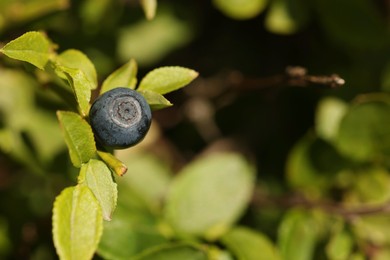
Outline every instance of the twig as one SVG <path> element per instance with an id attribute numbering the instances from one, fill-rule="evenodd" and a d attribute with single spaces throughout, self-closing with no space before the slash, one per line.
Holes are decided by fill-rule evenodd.
<path id="1" fill-rule="evenodd" d="M 326 75 L 309 75 L 306 68 L 301 67 L 297 66 L 290 66 L 286 68 L 286 69 L 284 74 L 280 74 L 272 76 L 261 78 L 247 78 L 243 77 L 240 73 L 234 72 L 230 73 L 228 78 L 231 83 L 233 88 L 240 90 L 256 90 L 265 88 L 285 86 L 291 86 L 304 87 L 315 86 L 325 88 L 330 88 L 332 89 L 341 87 L 345 84 L 345 80 L 336 74 Z"/>
<path id="2" fill-rule="evenodd" d="M 365 205 L 357 207 L 347 207 L 344 205 L 338 203 L 319 201 L 309 200 L 302 196 L 296 194 L 290 195 L 283 197 L 273 197 L 265 196 L 261 194 L 256 193 L 252 201 L 252 205 L 256 207 L 279 207 L 283 208 L 302 207 L 308 209 L 320 209 L 328 213 L 334 214 L 342 216 L 345 220 L 351 221 L 360 216 L 371 215 L 382 213 L 390 213 L 390 201 L 380 205 L 372 206 Z"/>

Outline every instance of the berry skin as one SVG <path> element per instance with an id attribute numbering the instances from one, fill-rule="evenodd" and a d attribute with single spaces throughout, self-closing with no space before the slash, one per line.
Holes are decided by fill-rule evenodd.
<path id="1" fill-rule="evenodd" d="M 138 143 L 144 138 L 150 127 L 152 117 L 150 108 L 143 96 L 136 91 L 128 88 L 119 87 L 106 92 L 97 98 L 92 105 L 89 115 L 90 123 L 96 139 L 101 145 L 118 149 L 125 149 Z"/>

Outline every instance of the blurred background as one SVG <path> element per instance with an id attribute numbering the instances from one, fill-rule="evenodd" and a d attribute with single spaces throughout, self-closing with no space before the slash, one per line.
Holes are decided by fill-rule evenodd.
<path id="1" fill-rule="evenodd" d="M 0 0 L 0 46 L 28 31 L 43 30 L 59 47 L 58 52 L 71 48 L 82 50 L 95 63 L 100 83 L 114 70 L 133 57 L 139 65 L 138 80 L 155 67 L 176 65 L 198 70 L 200 76 L 191 85 L 166 96 L 175 106 L 154 113 L 153 127 L 146 140 L 137 147 L 120 152 L 119 156 L 125 160 L 140 150 L 153 154 L 174 172 L 201 154 L 217 150 L 232 150 L 245 154 L 254 161 L 258 169 L 258 190 L 278 195 L 290 190 L 292 185 L 286 177 L 286 166 L 289 154 L 296 143 L 315 128 L 317 106 L 324 97 L 336 97 L 338 101 L 348 103 L 360 94 L 390 91 L 390 2 L 383 0 L 229 0 L 199 1 L 160 0 L 155 18 L 148 21 L 138 0 Z M 55 114 L 56 109 L 68 109 L 61 99 L 49 90 L 52 83 L 46 74 L 0 55 L 0 259 L 56 259 L 51 237 L 51 209 L 55 196 L 66 186 L 74 185 L 78 171 L 71 165 Z M 314 84 L 299 86 L 275 79 L 283 78 L 287 66 L 300 66 L 306 68 L 309 75 L 327 76 L 335 73 L 345 80 L 346 85 L 335 89 Z M 244 217 L 243 222 L 260 229 L 274 238 L 281 215 L 273 211 L 260 213 L 254 206 Z M 321 157 L 327 166 L 335 163 L 336 158 Z M 323 192 L 304 190 L 314 196 Z M 389 184 L 387 171 L 384 183 Z"/>

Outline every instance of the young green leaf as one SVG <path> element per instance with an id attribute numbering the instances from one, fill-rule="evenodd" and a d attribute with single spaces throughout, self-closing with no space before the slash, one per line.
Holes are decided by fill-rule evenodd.
<path id="1" fill-rule="evenodd" d="M 123 176 L 127 171 L 127 166 L 113 155 L 111 153 L 100 151 L 98 150 L 97 152 L 99 156 L 118 176 Z"/>
<path id="2" fill-rule="evenodd" d="M 83 185 L 78 185 L 78 186 L 66 188 L 55 200 L 53 211 L 53 236 L 55 247 L 60 259 L 71 259 L 86 260 L 91 259 L 97 247 L 102 233 L 103 225 L 102 213 L 99 204 L 93 194 L 87 186 Z"/>
<path id="3" fill-rule="evenodd" d="M 118 183 L 120 188 L 122 188 L 123 192 L 134 192 L 133 196 L 129 194 L 125 197 L 135 197 L 139 198 L 146 207 L 146 208 L 152 212 L 158 212 L 161 210 L 162 200 L 166 193 L 169 185 L 172 174 L 168 166 L 162 161 L 153 155 L 145 153 L 135 153 L 124 161 L 128 167 L 128 171 L 125 178 L 124 178 Z"/>
<path id="4" fill-rule="evenodd" d="M 358 240 L 363 241 L 361 240 L 369 241 L 374 244 L 383 247 L 389 245 L 390 241 L 390 220 L 388 212 L 378 212 L 380 213 L 363 216 L 353 225 L 353 231 Z"/>
<path id="5" fill-rule="evenodd" d="M 328 192 L 332 185 L 334 177 L 348 165 L 348 161 L 344 159 L 332 145 L 318 138 L 310 131 L 308 134 L 299 140 L 291 150 L 288 157 L 286 167 L 286 171 L 288 183 L 291 187 L 311 197 L 317 197 Z"/>
<path id="6" fill-rule="evenodd" d="M 160 94 L 165 94 L 173 91 L 183 87 L 188 84 L 198 76 L 198 72 L 193 70 L 181 67 L 162 67 L 153 70 L 146 75 L 141 81 L 138 90 L 147 90 L 156 92 Z"/>
<path id="7" fill-rule="evenodd" d="M 9 57 L 15 59 L 23 61 L 30 63 L 39 68 L 43 70 L 50 57 L 51 44 L 47 37 L 43 33 L 34 31 L 32 32 L 28 32 L 14 40 L 5 45 L 0 51 Z"/>
<path id="8" fill-rule="evenodd" d="M 140 90 L 139 93 L 141 93 L 144 97 L 148 103 L 152 110 L 157 110 L 172 106 L 173 104 L 163 96 L 159 94 L 156 92 L 148 90 Z"/>
<path id="9" fill-rule="evenodd" d="M 221 238 L 221 242 L 239 259 L 252 260 L 279 260 L 281 259 L 275 247 L 271 241 L 264 235 L 253 230 L 243 227 L 234 227 L 226 234 Z"/>
<path id="10" fill-rule="evenodd" d="M 113 179 L 112 173 L 105 163 L 99 160 L 92 159 L 87 163 L 82 165 L 80 171 L 79 180 L 79 184 L 84 184 L 88 186 L 95 196 L 101 207 L 102 211 L 103 219 L 109 221 L 116 206 L 117 198 L 117 186 Z"/>
<path id="11" fill-rule="evenodd" d="M 322 138 L 332 143 L 337 136 L 340 123 L 343 117 L 348 109 L 348 104 L 343 100 L 331 97 L 327 97 L 320 101 L 316 113 L 316 133 Z"/>
<path id="12" fill-rule="evenodd" d="M 316 223 L 313 217 L 301 211 L 296 210 L 292 210 L 286 214 L 279 227 L 278 234 L 278 243 L 282 259 L 297 260 L 308 260 L 313 259 L 315 247 L 317 242 L 318 235 Z"/>
<path id="13" fill-rule="evenodd" d="M 59 64 L 55 64 L 55 71 L 59 77 L 63 77 L 64 74 L 68 81 L 70 86 L 71 86 L 77 101 L 79 111 L 82 116 L 87 116 L 89 111 L 90 106 L 91 90 L 92 85 L 83 72 L 79 69 L 75 69 L 63 66 Z"/>
<path id="14" fill-rule="evenodd" d="M 267 4 L 268 0 L 213 0 L 214 5 L 222 12 L 226 15 L 232 18 L 237 19 L 249 19 L 255 17 L 263 11 Z"/>
<path id="15" fill-rule="evenodd" d="M 157 0 L 141 0 L 141 4 L 147 19 L 150 20 L 152 20 L 155 16 L 156 11 L 157 7 Z"/>
<path id="16" fill-rule="evenodd" d="M 79 168 L 84 163 L 88 162 L 92 158 L 96 157 L 96 149 L 94 137 L 92 130 L 89 124 L 77 114 L 72 112 L 64 111 L 58 111 L 57 116 L 61 126 L 65 140 L 68 147 L 71 160 L 74 166 Z"/>
<path id="17" fill-rule="evenodd" d="M 210 155 L 200 159 L 188 165 L 173 182 L 168 193 L 166 202 L 165 217 L 178 233 L 193 235 L 202 235 L 209 239 L 214 239 L 225 233 L 232 224 L 238 219 L 245 209 L 253 191 L 254 181 L 254 168 L 244 158 L 237 154 L 228 153 Z"/>
<path id="18" fill-rule="evenodd" d="M 133 211 L 129 208 L 118 205 L 118 208 L 116 209 L 112 220 L 108 222 L 104 222 L 104 230 L 98 249 L 98 254 L 105 259 L 124 260 L 130 259 L 134 256 L 149 248 L 169 242 L 158 230 L 156 220 L 150 214 L 139 210 Z"/>
<path id="19" fill-rule="evenodd" d="M 286 35 L 295 33 L 303 27 L 306 23 L 308 21 L 309 11 L 307 4 L 304 0 L 295 0 L 293 5 L 287 0 L 276 0 L 271 2 L 269 8 L 266 15 L 265 22 L 265 26 L 270 32 L 278 34 L 284 34 Z"/>
<path id="20" fill-rule="evenodd" d="M 196 34 L 189 23 L 185 22 L 176 15 L 172 10 L 164 9 L 151 21 L 143 20 L 121 28 L 118 32 L 118 45 L 117 47 L 118 55 L 123 62 L 127 62 L 130 58 L 134 58 L 141 66 L 151 66 L 154 64 L 159 62 L 171 52 L 189 43 Z"/>
<path id="21" fill-rule="evenodd" d="M 339 230 L 339 231 L 332 235 L 332 236 L 329 242 L 326 247 L 326 252 L 328 259 L 333 260 L 351 259 L 348 257 L 351 255 L 353 248 L 353 239 L 351 235 L 345 230 Z"/>
<path id="22" fill-rule="evenodd" d="M 135 88 L 137 80 L 136 76 L 137 74 L 137 64 L 135 60 L 131 58 L 131 60 L 115 71 L 106 78 L 103 83 L 102 86 L 100 93 L 101 94 L 115 88 L 120 87 L 128 87 L 132 89 L 136 89 Z"/>
<path id="23" fill-rule="evenodd" d="M 56 57 L 56 62 L 62 66 L 73 69 L 78 69 L 84 74 L 85 78 L 89 81 L 90 89 L 96 89 L 97 87 L 97 75 L 96 70 L 94 65 L 90 60 L 85 54 L 78 50 L 72 49 L 70 49 L 63 52 Z M 67 79 L 66 75 L 63 75 L 62 79 L 63 78 Z"/>
<path id="24" fill-rule="evenodd" d="M 341 153 L 354 159 L 362 161 L 367 161 L 378 160 L 387 161 L 390 157 L 390 103 L 387 99 L 388 95 L 378 95 L 377 100 L 370 101 L 361 103 L 351 107 L 342 119 L 339 128 L 338 134 L 335 141 L 336 145 Z"/>

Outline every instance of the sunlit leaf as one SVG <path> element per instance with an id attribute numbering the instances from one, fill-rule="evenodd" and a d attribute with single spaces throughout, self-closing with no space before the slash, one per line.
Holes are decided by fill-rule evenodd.
<path id="1" fill-rule="evenodd" d="M 72 49 L 70 49 L 63 52 L 57 56 L 56 61 L 57 62 L 61 65 L 67 68 L 74 69 L 78 69 L 84 74 L 85 78 L 89 81 L 90 89 L 94 89 L 97 88 L 97 75 L 96 70 L 94 65 L 91 61 L 85 54 L 78 50 Z M 64 78 L 66 79 L 66 77 L 64 74 Z"/>
<path id="2" fill-rule="evenodd" d="M 390 245 L 390 220 L 389 215 L 386 211 L 385 213 L 381 213 L 358 217 L 354 222 L 353 228 L 354 232 L 358 238 L 376 245 L 379 246 Z"/>
<path id="3" fill-rule="evenodd" d="M 37 87 L 36 83 L 29 77 L 25 74 L 24 74 L 15 70 L 0 69 L 0 103 L 1 119 L 2 123 L 14 130 L 21 130 L 25 128 L 26 124 L 31 123 L 31 115 L 34 108 L 34 87 Z"/>
<path id="4" fill-rule="evenodd" d="M 155 212 L 160 210 L 161 208 L 162 201 L 167 191 L 171 176 L 171 173 L 168 167 L 159 159 L 149 154 L 143 153 L 138 154 L 134 154 L 125 161 L 125 162 L 128 167 L 128 171 L 124 177 L 119 180 L 119 187 L 126 191 L 130 190 L 134 192 L 134 195 L 140 199 L 147 207 L 149 209 Z"/>
<path id="5" fill-rule="evenodd" d="M 113 178 L 112 174 L 110 170 L 105 163 L 99 160 L 92 159 L 87 163 L 82 165 L 80 171 L 79 180 L 79 184 L 84 184 L 89 187 L 95 196 L 101 207 L 102 211 L 102 215 L 104 220 L 110 220 L 113 212 L 116 206 L 117 198 L 117 186 Z"/>
<path id="6" fill-rule="evenodd" d="M 131 60 L 115 71 L 111 74 L 103 81 L 102 86 L 100 93 L 101 94 L 115 88 L 120 87 L 128 87 L 132 89 L 135 89 L 136 84 L 137 80 L 136 76 L 137 74 L 137 65 L 136 60 L 132 59 Z"/>
<path id="7" fill-rule="evenodd" d="M 329 97 L 320 101 L 316 113 L 316 132 L 318 136 L 328 141 L 332 142 L 337 136 L 340 123 L 343 117 L 347 111 L 348 107 L 347 103 L 341 100 L 336 98 Z"/>
<path id="8" fill-rule="evenodd" d="M 237 19 L 249 19 L 254 17 L 260 14 L 265 8 L 268 0 L 213 0 L 214 5 L 222 12 L 226 15 L 232 18 Z"/>
<path id="9" fill-rule="evenodd" d="M 152 20 L 155 16 L 156 11 L 157 7 L 157 0 L 141 0 L 141 4 L 145 13 L 146 17 L 148 20 Z"/>
<path id="10" fill-rule="evenodd" d="M 177 232 L 194 235 L 202 235 L 210 239 L 214 239 L 225 233 L 230 226 L 240 217 L 246 207 L 251 195 L 254 183 L 254 168 L 244 158 L 237 154 L 228 153 L 210 155 L 197 160 L 185 167 L 175 179 L 172 184 L 167 197 L 165 213 L 165 217 Z"/>
<path id="11" fill-rule="evenodd" d="M 41 161 L 46 163 L 52 160 L 59 152 L 64 151 L 65 145 L 58 122 L 56 118 L 55 113 L 50 112 L 36 109 L 31 115 L 30 119 L 30 123 L 27 124 L 25 129 L 26 133 L 31 140 L 32 144 L 34 145 L 35 151 L 37 155 Z"/>
<path id="12" fill-rule="evenodd" d="M 43 33 L 39 32 L 28 32 L 5 45 L 0 51 L 9 57 L 15 59 L 28 62 L 32 64 L 41 69 L 45 69 L 44 68 L 49 59 L 51 50 L 51 43 Z"/>
<path id="13" fill-rule="evenodd" d="M 89 124 L 77 114 L 72 112 L 62 111 L 58 111 L 57 114 L 63 133 L 65 140 L 69 150 L 69 154 L 72 162 L 75 167 L 81 167 L 82 163 L 85 163 L 96 156 L 96 150 L 94 138 L 92 130 Z"/>
<path id="14" fill-rule="evenodd" d="M 163 96 L 153 91 L 147 90 L 140 90 L 139 92 L 142 94 L 148 103 L 152 110 L 157 110 L 172 106 L 173 104 Z"/>
<path id="15" fill-rule="evenodd" d="M 173 14 L 166 12 L 160 12 L 153 20 L 149 21 L 142 20 L 141 22 L 136 23 L 124 28 L 119 32 L 118 47 L 117 47 L 119 56 L 123 62 L 127 62 L 129 59 L 134 58 L 140 66 L 144 66 L 151 65 L 160 60 L 172 51 L 186 44 L 193 36 L 193 30 L 183 21 L 177 18 Z"/>
<path id="16" fill-rule="evenodd" d="M 265 21 L 265 25 L 268 30 L 274 33 L 281 34 L 291 34 L 295 33 L 307 22 L 308 18 L 308 12 L 307 3 L 302 0 L 275 0 L 271 2 Z"/>
<path id="17" fill-rule="evenodd" d="M 2 0 L 0 3 L 0 15 L 1 19 L 0 26 L 0 32 L 3 28 L 11 28 L 16 25 L 20 25 L 22 23 L 31 21 L 37 19 L 53 12 L 68 9 L 70 0 L 36 0 L 32 1 L 18 0 Z"/>
<path id="18" fill-rule="evenodd" d="M 349 204 L 354 203 L 360 205 L 362 202 L 365 205 L 381 205 L 385 203 L 390 200 L 390 177 L 389 172 L 383 168 L 378 167 L 375 167 L 362 170 L 355 170 L 354 175 L 353 186 L 349 192 L 347 196 Z"/>
<path id="19" fill-rule="evenodd" d="M 344 230 L 341 230 L 334 234 L 333 234 L 329 242 L 326 247 L 326 252 L 329 260 L 339 260 L 350 259 L 348 258 L 351 254 L 351 252 L 353 248 L 353 237 L 348 232 Z"/>
<path id="20" fill-rule="evenodd" d="M 99 205 L 93 194 L 87 186 L 82 185 L 80 186 L 66 188 L 56 199 L 53 211 L 53 237 L 55 246 L 58 254 L 61 259 L 71 259 L 86 260 L 91 259 L 97 247 L 102 233 L 103 225 L 102 213 Z"/>
<path id="21" fill-rule="evenodd" d="M 150 71 L 141 81 L 138 90 L 144 90 L 153 91 L 159 94 L 165 94 L 173 91 L 183 87 L 188 84 L 195 79 L 199 75 L 196 71 L 189 69 L 181 67 L 162 67 Z"/>
<path id="22" fill-rule="evenodd" d="M 87 116 L 89 111 L 90 105 L 91 91 L 92 85 L 83 72 L 79 69 L 75 69 L 56 64 L 55 72 L 61 77 L 65 75 L 70 86 L 71 86 L 77 101 L 79 111 L 83 116 Z"/>
<path id="23" fill-rule="evenodd" d="M 239 259 L 246 260 L 279 260 L 281 259 L 275 247 L 269 239 L 263 234 L 257 232 L 248 228 L 242 227 L 234 227 L 226 234 L 221 238 L 222 243 Z"/>

